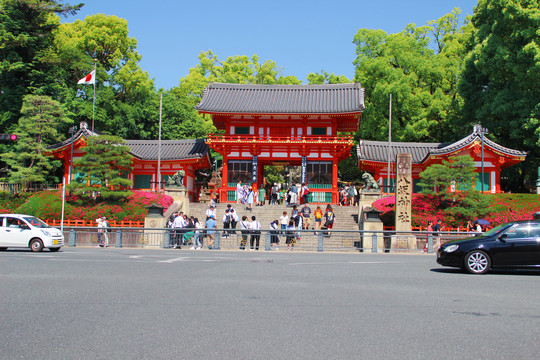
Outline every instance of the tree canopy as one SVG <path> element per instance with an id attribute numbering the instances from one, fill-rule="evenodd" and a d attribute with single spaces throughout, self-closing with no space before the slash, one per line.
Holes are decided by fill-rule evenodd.
<path id="1" fill-rule="evenodd" d="M 515 187 L 520 188 L 526 178 L 533 184 L 536 178 L 536 169 L 540 161 L 540 33 L 540 9 L 538 0 L 480 0 L 471 21 L 472 28 L 459 89 L 464 100 L 463 113 L 463 123 L 480 123 L 489 130 L 493 138 L 504 146 L 529 151 L 528 161 L 510 169 L 514 174 L 509 177 L 520 181 Z"/>
<path id="2" fill-rule="evenodd" d="M 439 142 L 464 135 L 460 132 L 456 134 L 455 120 L 459 117 L 461 102 L 457 87 L 462 58 L 464 57 L 467 26 L 459 27 L 459 8 L 451 13 L 420 27 L 410 23 L 401 33 L 389 34 L 381 30 L 359 29 L 352 42 L 357 46 L 355 63 L 356 67 L 355 81 L 360 82 L 365 89 L 366 106 L 358 136 L 364 139 L 379 140 L 387 139 L 389 112 L 389 94 L 393 95 L 392 130 L 393 141 L 404 141 Z M 435 50 L 431 45 L 435 42 Z"/>

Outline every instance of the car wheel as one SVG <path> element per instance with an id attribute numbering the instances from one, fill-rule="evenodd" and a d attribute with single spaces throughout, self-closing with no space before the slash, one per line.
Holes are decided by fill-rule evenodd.
<path id="1" fill-rule="evenodd" d="M 484 252 L 479 250 L 475 250 L 467 254 L 464 261 L 464 267 L 466 271 L 472 274 L 484 274 L 489 271 L 491 265 L 491 261 L 488 255 Z"/>
<path id="2" fill-rule="evenodd" d="M 52 252 L 56 252 L 60 250 L 60 247 L 55 247 L 57 248 L 50 248 L 48 249 Z"/>
<path id="3" fill-rule="evenodd" d="M 33 239 L 30 243 L 30 247 L 32 252 L 38 252 L 42 251 L 43 247 L 43 243 L 38 239 Z"/>

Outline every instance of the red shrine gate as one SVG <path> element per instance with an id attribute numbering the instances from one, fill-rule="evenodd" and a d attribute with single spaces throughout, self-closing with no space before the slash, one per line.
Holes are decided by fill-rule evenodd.
<path id="1" fill-rule="evenodd" d="M 208 137 L 207 144 L 223 156 L 223 186 L 218 190 L 221 201 L 234 201 L 237 181 L 251 183 L 256 189 L 262 185 L 264 165 L 276 165 L 301 166 L 301 182 L 307 183 L 311 191 L 308 200 L 314 203 L 337 203 L 339 198 L 337 186 L 338 174 L 338 163 L 348 157 L 353 146 L 352 135 L 338 135 L 338 133 L 353 133 L 357 131 L 364 105 L 364 91 L 359 84 L 311 85 L 255 85 L 211 83 L 205 91 L 201 103 L 196 107 L 200 113 L 210 115 L 217 129 L 224 130 L 225 134 L 215 134 Z"/>

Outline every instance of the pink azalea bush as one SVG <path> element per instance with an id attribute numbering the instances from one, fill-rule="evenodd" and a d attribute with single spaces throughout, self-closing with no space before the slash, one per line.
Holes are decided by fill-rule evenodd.
<path id="1" fill-rule="evenodd" d="M 141 191 L 134 191 L 125 203 L 117 204 L 98 203 L 98 204 L 79 205 L 79 202 L 65 202 L 64 218 L 68 220 L 81 220 L 92 221 L 100 217 L 106 216 L 109 220 L 123 221 L 143 221 L 148 213 L 148 206 L 155 202 L 166 209 L 173 203 L 173 199 L 169 196 Z M 22 205 L 18 202 L 5 202 L 0 205 L 0 213 L 23 213 L 36 216 L 43 219 L 61 219 L 62 196 L 61 192 L 51 192 L 43 191 L 30 196 Z"/>
<path id="2" fill-rule="evenodd" d="M 540 196 L 532 194 L 485 194 L 489 199 L 488 214 L 483 217 L 493 225 L 497 225 L 511 221 L 531 219 L 533 214 L 540 211 Z M 412 226 L 426 228 L 428 221 L 441 220 L 443 224 L 453 227 L 463 227 L 467 224 L 452 216 L 447 214 L 444 210 L 450 206 L 449 202 L 441 201 L 438 197 L 422 194 L 413 194 L 412 199 Z M 382 211 L 381 219 L 386 226 L 394 226 L 395 212 L 395 197 L 387 197 L 375 201 L 373 205 L 377 210 Z M 474 220 L 478 217 L 470 219 Z"/>

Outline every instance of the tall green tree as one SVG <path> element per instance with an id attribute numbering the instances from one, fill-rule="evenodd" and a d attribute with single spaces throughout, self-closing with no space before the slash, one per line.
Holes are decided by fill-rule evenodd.
<path id="1" fill-rule="evenodd" d="M 18 136 L 18 140 L 11 150 L 0 155 L 1 160 L 5 162 L 9 170 L 7 178 L 7 182 L 26 185 L 33 182 L 58 181 L 58 179 L 52 179 L 48 177 L 51 172 L 60 166 L 60 161 L 52 160 L 47 154 L 46 145 L 61 141 L 61 136 L 57 130 L 65 124 L 70 124 L 71 120 L 65 117 L 61 104 L 47 96 L 27 95 L 24 99 L 19 122 L 15 132 Z"/>
<path id="2" fill-rule="evenodd" d="M 464 55 L 467 26 L 458 27 L 460 10 L 456 9 L 451 13 L 420 28 L 411 23 L 401 33 L 389 34 L 381 30 L 360 29 L 355 36 L 353 42 L 357 46 L 355 64 L 356 68 L 355 81 L 360 82 L 366 90 L 366 106 L 358 136 L 365 139 L 378 140 L 388 139 L 389 95 L 393 95 L 392 120 L 392 138 L 397 141 L 409 141 L 440 142 L 463 137 L 463 129 L 454 127 L 454 122 L 459 116 L 461 102 L 457 89 L 461 62 Z"/>
<path id="3" fill-rule="evenodd" d="M 132 185 L 132 181 L 125 177 L 132 169 L 132 157 L 129 152 L 130 150 L 123 139 L 117 136 L 104 135 L 90 137 L 84 150 L 85 154 L 80 158 L 74 161 L 74 167 L 78 173 L 85 174 L 76 182 L 72 182 L 69 187 L 70 191 L 86 199 L 121 200 L 125 200 L 131 193 L 127 188 Z M 100 195 L 95 196 L 96 192 Z"/>
<path id="4" fill-rule="evenodd" d="M 538 0 L 479 0 L 472 19 L 473 28 L 460 84 L 460 93 L 464 99 L 464 119 L 467 124 L 480 123 L 489 130 L 494 140 L 507 147 L 529 151 L 527 161 L 509 169 L 505 176 L 514 180 L 512 185 L 513 191 L 522 191 L 525 183 L 533 185 L 536 179 L 536 167 L 540 165 L 540 30 L 540 8 Z"/>
<path id="5" fill-rule="evenodd" d="M 419 183 L 423 193 L 434 195 L 447 199 L 454 199 L 456 192 L 447 191 L 450 187 L 456 190 L 465 191 L 472 189 L 472 185 L 475 174 L 475 166 L 474 161 L 469 155 L 465 156 L 452 156 L 447 160 L 443 160 L 441 164 L 434 164 L 426 168 L 420 175 L 421 180 Z"/>
<path id="6" fill-rule="evenodd" d="M 141 57 L 136 50 L 137 40 L 129 36 L 127 20 L 102 14 L 95 14 L 71 23 L 62 24 L 55 33 L 55 49 L 63 64 L 65 85 L 73 90 L 66 93 L 65 103 L 76 120 L 91 123 L 93 111 L 93 86 L 76 85 L 78 80 L 93 69 L 96 61 L 97 73 L 95 111 L 95 128 L 105 133 L 111 133 L 126 138 L 145 139 L 154 137 L 153 125 L 158 119 L 158 100 L 153 80 L 141 68 L 139 64 Z"/>
<path id="7" fill-rule="evenodd" d="M 22 100 L 25 95 L 33 93 L 54 96 L 63 90 L 57 80 L 59 62 L 55 53 L 51 49 L 54 31 L 60 24 L 59 18 L 56 14 L 67 16 L 76 13 L 84 4 L 73 5 L 63 4 L 59 1 L 45 0 L 0 0 L 0 128 L 8 128 L 16 124 L 21 110 Z"/>
<path id="8" fill-rule="evenodd" d="M 211 50 L 199 54 L 199 63 L 194 67 L 189 69 L 189 74 L 181 79 L 178 88 L 179 92 L 189 97 L 194 105 L 200 102 L 204 90 L 208 85 L 209 82 L 236 83 L 243 84 L 301 84 L 300 80 L 293 76 L 284 76 L 274 61 L 267 60 L 261 64 L 258 56 L 254 55 L 250 58 L 244 55 L 240 56 L 230 56 L 224 61 L 220 61 L 217 55 L 215 55 Z"/>
<path id="9" fill-rule="evenodd" d="M 435 164 L 430 166 L 420 174 L 421 181 L 418 183 L 422 188 L 422 193 L 437 196 L 440 201 L 438 202 L 445 212 L 461 222 L 486 215 L 489 212 L 488 207 L 490 203 L 489 199 L 473 189 L 473 180 L 476 176 L 474 160 L 469 155 L 463 156 L 453 156 L 439 164 Z M 448 191 L 448 189 L 453 189 L 453 191 Z"/>
<path id="10" fill-rule="evenodd" d="M 309 84 L 331 84 L 350 83 L 351 81 L 346 76 L 342 75 L 335 75 L 334 73 L 330 74 L 323 70 L 322 69 L 321 73 L 308 73 L 307 78 Z"/>

